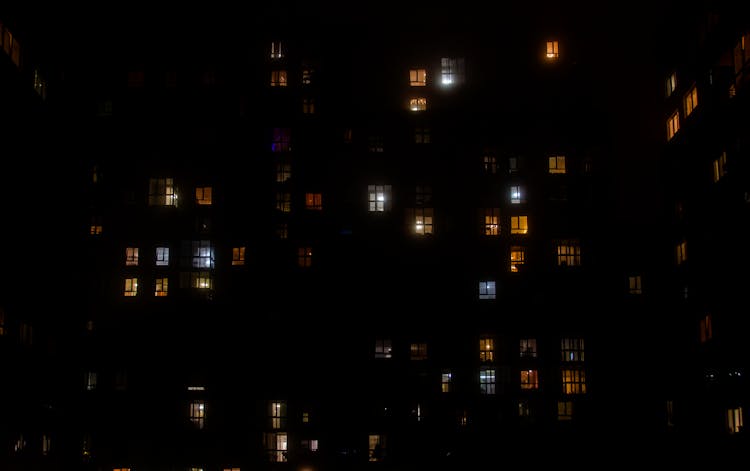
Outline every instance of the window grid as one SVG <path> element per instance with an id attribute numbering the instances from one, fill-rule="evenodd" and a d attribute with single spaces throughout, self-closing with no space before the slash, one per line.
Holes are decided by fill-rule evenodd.
<path id="1" fill-rule="evenodd" d="M 426 69 L 410 69 L 410 86 L 426 86 L 427 78 L 427 74 Z"/>
<path id="2" fill-rule="evenodd" d="M 581 394 L 585 394 L 586 392 L 585 373 L 583 369 L 564 369 L 561 371 L 562 375 L 562 384 L 563 394 L 570 395 Z"/>
<path id="3" fill-rule="evenodd" d="M 566 157 L 562 155 L 557 155 L 555 156 L 548 156 L 548 170 L 549 174 L 566 174 Z"/>
<path id="4" fill-rule="evenodd" d="M 495 236 L 499 235 L 500 231 L 499 220 L 500 216 L 499 215 L 500 211 L 499 208 L 486 208 L 483 210 L 484 222 L 483 224 L 484 228 L 484 235 L 489 236 Z"/>
<path id="5" fill-rule="evenodd" d="M 233 247 L 232 252 L 232 266 L 240 266 L 245 265 L 245 253 L 246 247 L 243 246 L 239 247 Z"/>
<path id="6" fill-rule="evenodd" d="M 561 361 L 566 362 L 584 362 L 585 360 L 584 338 L 561 338 Z"/>
<path id="7" fill-rule="evenodd" d="M 520 358 L 537 358 L 537 344 L 536 339 L 530 338 L 524 338 L 520 340 Z"/>
<path id="8" fill-rule="evenodd" d="M 519 246 L 512 246 L 510 250 L 510 272 L 516 273 L 520 271 L 522 266 L 524 266 L 526 261 L 526 251 L 525 247 Z"/>
<path id="9" fill-rule="evenodd" d="M 479 377 L 480 393 L 484 395 L 494 395 L 496 391 L 496 380 L 495 369 L 488 367 L 480 367 Z"/>
<path id="10" fill-rule="evenodd" d="M 528 216 L 511 216 L 511 234 L 528 234 Z"/>
<path id="11" fill-rule="evenodd" d="M 168 280 L 167 276 L 162 278 L 155 278 L 155 289 L 154 296 L 159 297 L 164 297 L 168 296 Z"/>
<path id="12" fill-rule="evenodd" d="M 494 339 L 490 337 L 484 337 L 479 339 L 479 356 L 481 362 L 494 362 Z"/>
<path id="13" fill-rule="evenodd" d="M 496 281 L 479 281 L 479 300 L 487 300 L 496 299 Z"/>
<path id="14" fill-rule="evenodd" d="M 538 371 L 534 369 L 524 369 L 520 371 L 520 388 L 523 390 L 535 390 L 539 389 L 539 384 Z"/>

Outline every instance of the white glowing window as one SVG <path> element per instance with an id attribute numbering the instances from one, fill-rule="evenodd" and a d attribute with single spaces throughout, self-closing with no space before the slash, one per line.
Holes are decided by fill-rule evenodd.
<path id="1" fill-rule="evenodd" d="M 286 427 L 287 410 L 286 401 L 271 401 L 269 404 L 269 416 L 272 429 L 280 429 Z"/>
<path id="2" fill-rule="evenodd" d="M 677 73 L 673 72 L 667 78 L 665 82 L 665 88 L 666 96 L 668 97 L 672 95 L 676 89 L 676 74 Z"/>
<path id="3" fill-rule="evenodd" d="M 409 106 L 411 111 L 423 111 L 427 109 L 427 99 L 423 97 L 418 97 L 420 98 L 414 98 L 410 99 L 410 103 Z"/>
<path id="4" fill-rule="evenodd" d="M 97 373 L 93 371 L 89 371 L 86 373 L 85 380 L 85 387 L 87 391 L 92 391 L 96 389 L 97 385 Z"/>
<path id="5" fill-rule="evenodd" d="M 178 206 L 178 197 L 174 185 L 174 178 L 151 178 L 149 186 L 149 206 Z"/>
<path id="6" fill-rule="evenodd" d="M 139 249 L 136 247 L 126 247 L 126 266 L 137 266 L 139 261 Z"/>
<path id="7" fill-rule="evenodd" d="M 124 296 L 132 297 L 137 295 L 138 289 L 138 278 L 126 278 L 125 281 L 124 292 Z"/>
<path id="8" fill-rule="evenodd" d="M 270 47 L 270 55 L 271 59 L 281 59 L 284 57 L 284 53 L 282 47 L 282 42 L 280 41 L 272 41 Z"/>
<path id="9" fill-rule="evenodd" d="M 560 53 L 559 52 L 559 42 L 555 40 L 551 41 L 546 41 L 546 59 L 555 59 L 559 58 Z"/>
<path id="10" fill-rule="evenodd" d="M 426 86 L 427 76 L 426 69 L 410 69 L 410 86 Z"/>
<path id="11" fill-rule="evenodd" d="M 464 80 L 464 58 L 441 58 L 441 84 L 446 87 L 462 84 Z"/>
<path id="12" fill-rule="evenodd" d="M 169 266 L 169 255 L 170 251 L 168 247 L 156 247 L 156 266 Z"/>
<path id="13" fill-rule="evenodd" d="M 192 241 L 192 268 L 203 268 L 214 269 L 214 249 L 210 241 L 206 240 Z"/>
<path id="14" fill-rule="evenodd" d="M 391 192 L 391 185 L 368 185 L 368 194 L 369 212 L 384 212 L 390 210 Z"/>
<path id="15" fill-rule="evenodd" d="M 270 432 L 268 433 L 264 433 L 264 443 L 269 461 L 274 462 L 287 462 L 288 438 L 287 433 L 283 432 Z"/>
<path id="16" fill-rule="evenodd" d="M 480 393 L 486 395 L 494 395 L 495 393 L 496 381 L 495 368 L 481 367 L 479 374 L 479 379 Z"/>
<path id="17" fill-rule="evenodd" d="M 189 407 L 189 419 L 192 424 L 199 429 L 203 429 L 205 424 L 206 405 L 204 401 L 200 400 L 190 402 Z"/>
<path id="18" fill-rule="evenodd" d="M 479 299 L 482 300 L 496 299 L 496 281 L 479 281 Z"/>
<path id="19" fill-rule="evenodd" d="M 511 204 L 519 204 L 525 201 L 522 188 L 520 185 L 512 185 L 510 188 L 510 198 Z"/>

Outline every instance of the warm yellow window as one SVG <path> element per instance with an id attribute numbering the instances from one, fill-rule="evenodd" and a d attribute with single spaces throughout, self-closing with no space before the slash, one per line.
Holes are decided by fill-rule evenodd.
<path id="1" fill-rule="evenodd" d="M 201 205 L 212 205 L 212 187 L 208 186 L 202 187 L 197 187 L 195 192 L 196 196 L 196 204 Z"/>
<path id="2" fill-rule="evenodd" d="M 269 405 L 269 415 L 272 429 L 280 429 L 286 427 L 287 407 L 285 401 L 271 401 Z"/>
<path id="3" fill-rule="evenodd" d="M 423 360 L 427 359 L 427 343 L 410 343 L 410 359 L 416 361 Z"/>
<path id="4" fill-rule="evenodd" d="M 441 374 L 441 393 L 447 393 L 451 392 L 452 377 L 452 373 L 448 370 L 444 370 Z"/>
<path id="5" fill-rule="evenodd" d="M 311 267 L 312 263 L 312 259 L 313 253 L 311 247 L 300 247 L 298 250 L 298 266 L 305 268 Z"/>
<path id="6" fill-rule="evenodd" d="M 426 69 L 410 69 L 410 86 L 426 86 L 427 76 Z"/>
<path id="7" fill-rule="evenodd" d="M 563 394 L 586 394 L 585 372 L 581 369 L 564 369 L 561 371 L 562 375 L 562 390 Z"/>
<path id="8" fill-rule="evenodd" d="M 718 182 L 721 178 L 725 176 L 727 172 L 727 156 L 725 150 L 718 158 L 713 161 L 713 182 Z"/>
<path id="9" fill-rule="evenodd" d="M 518 272 L 525 263 L 526 259 L 525 247 L 517 246 L 512 246 L 510 250 L 510 271 L 514 273 Z"/>
<path id="10" fill-rule="evenodd" d="M 103 227 L 99 221 L 98 223 L 98 218 L 92 218 L 92 223 L 90 226 L 90 234 L 93 235 L 98 235 L 102 234 L 103 230 Z"/>
<path id="11" fill-rule="evenodd" d="M 206 406 L 204 401 L 200 400 L 196 400 L 189 403 L 189 419 L 192 424 L 199 429 L 203 429 L 205 424 L 205 412 Z"/>
<path id="12" fill-rule="evenodd" d="M 743 411 L 742 407 L 736 407 L 727 409 L 727 427 L 730 434 L 739 433 L 743 431 Z"/>
<path id="13" fill-rule="evenodd" d="M 306 193 L 305 198 L 306 209 L 311 210 L 322 210 L 322 193 Z"/>
<path id="14" fill-rule="evenodd" d="M 713 334 L 712 329 L 712 317 L 709 313 L 699 320 L 699 335 L 701 343 L 705 343 L 712 339 Z"/>
<path id="15" fill-rule="evenodd" d="M 638 275 L 634 276 L 629 276 L 628 283 L 629 281 L 629 294 L 642 294 L 641 281 L 641 277 Z"/>
<path id="16" fill-rule="evenodd" d="M 676 257 L 677 263 L 678 265 L 684 263 L 687 259 L 686 245 L 687 245 L 686 241 L 681 241 L 676 247 Z"/>
<path id="17" fill-rule="evenodd" d="M 232 266 L 241 266 L 245 264 L 245 249 L 244 245 L 243 247 L 234 247 L 232 250 Z"/>
<path id="18" fill-rule="evenodd" d="M 287 87 L 287 70 L 271 70 L 271 76 L 270 85 L 273 87 Z"/>
<path id="19" fill-rule="evenodd" d="M 380 461 L 384 458 L 385 440 L 385 435 L 375 435 L 371 434 L 368 438 L 368 461 L 375 462 Z"/>
<path id="20" fill-rule="evenodd" d="M 573 412 L 573 401 L 557 401 L 557 420 L 562 421 L 572 420 Z"/>
<path id="21" fill-rule="evenodd" d="M 286 462 L 287 460 L 288 438 L 287 433 L 281 432 L 273 432 L 269 433 L 265 433 L 264 436 L 265 447 L 268 454 L 269 461 L 274 462 Z"/>
<path id="22" fill-rule="evenodd" d="M 676 89 L 676 73 L 674 72 L 667 77 L 665 84 L 665 88 L 666 96 L 668 97 L 672 95 Z"/>
<path id="23" fill-rule="evenodd" d="M 138 278 L 125 278 L 124 296 L 136 296 L 138 288 Z"/>
<path id="24" fill-rule="evenodd" d="M 559 58 L 559 42 L 555 40 L 551 41 L 546 41 L 546 59 L 555 59 Z"/>
<path id="25" fill-rule="evenodd" d="M 491 236 L 496 236 L 500 233 L 499 218 L 499 208 L 485 208 L 484 211 L 484 235 Z"/>
<path id="26" fill-rule="evenodd" d="M 551 174 L 566 174 L 566 167 L 565 156 L 558 155 L 556 156 L 548 156 L 548 172 Z"/>
<path id="27" fill-rule="evenodd" d="M 528 216 L 511 216 L 511 234 L 528 234 Z"/>
<path id="28" fill-rule="evenodd" d="M 209 290 L 213 288 L 212 279 L 209 272 L 205 271 L 198 272 L 191 272 L 191 287 L 198 289 L 205 289 Z"/>
<path id="29" fill-rule="evenodd" d="M 414 215 L 413 222 L 413 230 L 416 235 L 428 235 L 433 234 L 433 208 L 415 208 L 413 211 Z"/>
<path id="30" fill-rule="evenodd" d="M 490 337 L 485 337 L 479 339 L 479 351 L 480 361 L 485 362 L 490 362 L 494 361 L 494 339 Z"/>
<path id="31" fill-rule="evenodd" d="M 538 371 L 534 369 L 529 369 L 525 370 L 520 370 L 520 385 L 521 389 L 528 390 L 534 390 L 539 389 Z"/>
<path id="32" fill-rule="evenodd" d="M 302 108 L 303 114 L 314 114 L 315 112 L 315 102 L 313 98 L 303 98 Z"/>
<path id="33" fill-rule="evenodd" d="M 577 266 L 581 265 L 581 249 L 579 243 L 576 241 L 563 241 L 556 244 L 556 256 L 557 266 Z"/>
<path id="34" fill-rule="evenodd" d="M 154 295 L 157 297 L 163 297 L 168 296 L 168 278 L 164 277 L 165 278 L 155 278 L 155 291 Z"/>
<path id="35" fill-rule="evenodd" d="M 414 98 L 410 99 L 410 102 L 409 107 L 411 111 L 423 111 L 427 109 L 427 99 L 422 97 L 418 97 L 420 98 Z"/>
<path id="36" fill-rule="evenodd" d="M 683 102 L 685 117 L 689 116 L 698 105 L 698 91 L 696 85 L 693 85 L 686 93 L 683 98 Z"/>
<path id="37" fill-rule="evenodd" d="M 131 471 L 131 468 L 113 468 L 113 471 Z"/>
<path id="38" fill-rule="evenodd" d="M 276 209 L 282 212 L 287 213 L 291 212 L 291 194 L 286 192 L 278 192 L 276 196 Z"/>
<path id="39" fill-rule="evenodd" d="M 139 249 L 136 247 L 126 247 L 126 266 L 137 266 L 139 262 Z"/>
<path id="40" fill-rule="evenodd" d="M 680 126 L 680 122 L 679 111 L 674 111 L 670 116 L 667 121 L 667 132 L 668 140 L 671 140 L 674 136 L 679 130 Z"/>

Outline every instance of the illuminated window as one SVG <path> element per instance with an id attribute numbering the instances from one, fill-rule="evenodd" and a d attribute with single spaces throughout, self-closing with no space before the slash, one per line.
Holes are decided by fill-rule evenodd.
<path id="1" fill-rule="evenodd" d="M 242 246 L 243 247 L 233 247 L 232 252 L 232 266 L 240 266 L 245 265 L 245 253 L 246 247 Z"/>
<path id="2" fill-rule="evenodd" d="M 674 72 L 667 77 L 665 84 L 665 88 L 666 96 L 668 97 L 672 95 L 676 89 L 676 73 Z"/>
<path id="3" fill-rule="evenodd" d="M 272 133 L 272 141 L 271 148 L 272 152 L 287 152 L 291 151 L 291 132 L 290 128 L 273 128 Z"/>
<path id="4" fill-rule="evenodd" d="M 368 151 L 372 153 L 380 153 L 384 152 L 384 147 L 383 138 L 380 136 L 370 136 L 369 139 Z"/>
<path id="5" fill-rule="evenodd" d="M 698 91 L 695 83 L 686 93 L 683 98 L 684 113 L 685 117 L 689 116 L 698 105 Z"/>
<path id="6" fill-rule="evenodd" d="M 733 83 L 729 85 L 728 92 L 728 96 L 730 99 L 735 97 L 736 95 L 736 85 Z"/>
<path id="7" fill-rule="evenodd" d="M 407 211 L 409 222 L 412 226 L 413 233 L 417 235 L 429 235 L 433 234 L 433 208 L 415 208 Z"/>
<path id="8" fill-rule="evenodd" d="M 585 361 L 584 342 L 584 338 L 561 338 L 561 361 L 566 362 L 581 362 Z"/>
<path id="9" fill-rule="evenodd" d="M 388 359 L 392 358 L 392 344 L 390 339 L 376 339 L 375 344 L 375 352 L 374 357 L 377 359 Z"/>
<path id="10" fill-rule="evenodd" d="M 562 377 L 562 390 L 563 394 L 586 394 L 585 373 L 582 369 L 564 369 L 561 371 Z"/>
<path id="11" fill-rule="evenodd" d="M 273 59 L 281 59 L 285 56 L 284 55 L 282 47 L 282 42 L 280 41 L 272 41 L 270 47 L 270 58 Z"/>
<path id="12" fill-rule="evenodd" d="M 368 461 L 375 462 L 383 460 L 385 452 L 385 435 L 378 435 L 370 434 L 368 437 Z"/>
<path id="13" fill-rule="evenodd" d="M 81 455 L 84 460 L 87 460 L 91 458 L 91 435 L 86 432 L 83 437 L 81 445 Z"/>
<path id="14" fill-rule="evenodd" d="M 432 190 L 431 186 L 423 185 L 417 185 L 415 192 L 415 204 L 419 206 L 423 206 L 432 202 Z"/>
<path id="15" fill-rule="evenodd" d="M 746 46 L 746 39 L 750 35 L 746 34 L 741 36 L 734 48 L 734 70 L 736 75 L 740 74 L 745 64 L 750 58 L 747 51 Z"/>
<path id="16" fill-rule="evenodd" d="M 464 427 L 468 426 L 468 411 L 464 409 L 458 412 L 458 422 L 459 426 Z"/>
<path id="17" fill-rule="evenodd" d="M 204 471 L 204 468 L 200 467 L 191 467 L 190 466 L 189 471 Z M 239 468 L 233 468 L 237 471 L 239 471 Z M 228 469 L 226 468 L 225 468 L 225 471 Z"/>
<path id="18" fill-rule="evenodd" d="M 431 140 L 430 129 L 426 127 L 415 127 L 415 144 L 429 144 Z"/>
<path id="19" fill-rule="evenodd" d="M 519 169 L 519 159 L 516 157 L 509 157 L 508 160 L 508 168 L 509 174 L 514 174 L 518 173 Z"/>
<path id="20" fill-rule="evenodd" d="M 479 299 L 482 300 L 492 299 L 496 299 L 496 281 L 479 281 Z"/>
<path id="21" fill-rule="evenodd" d="M 271 401 L 269 404 L 269 411 L 270 425 L 272 429 L 276 430 L 286 428 L 287 408 L 286 401 Z"/>
<path id="22" fill-rule="evenodd" d="M 300 442 L 301 448 L 305 450 L 308 450 L 312 452 L 317 452 L 319 447 L 317 439 L 302 439 Z M 303 470 L 307 468 L 302 468 Z"/>
<path id="23" fill-rule="evenodd" d="M 725 176 L 727 172 L 727 156 L 725 150 L 718 158 L 713 161 L 713 182 L 718 182 L 721 178 Z"/>
<path id="24" fill-rule="evenodd" d="M 680 120 L 679 111 L 675 110 L 670 116 L 667 121 L 667 132 L 668 140 L 671 140 L 674 136 L 679 130 L 680 126 Z"/>
<path id="25" fill-rule="evenodd" d="M 276 236 L 280 239 L 284 240 L 288 238 L 288 224 L 286 223 L 278 223 L 276 227 Z"/>
<path id="26" fill-rule="evenodd" d="M 200 400 L 190 401 L 189 408 L 189 419 L 192 424 L 199 429 L 203 429 L 205 424 L 205 410 L 206 406 L 204 401 Z"/>
<path id="27" fill-rule="evenodd" d="M 170 251 L 168 247 L 156 247 L 156 266 L 169 266 L 169 255 Z"/>
<path id="28" fill-rule="evenodd" d="M 288 440 L 287 433 L 281 432 L 272 432 L 268 433 L 264 433 L 264 443 L 268 458 L 272 462 L 286 462 L 287 458 Z"/>
<path id="29" fill-rule="evenodd" d="M 302 108 L 303 114 L 314 114 L 315 112 L 315 100 L 312 98 L 303 98 L 302 104 Z"/>
<path id="30" fill-rule="evenodd" d="M 138 278 L 125 278 L 124 296 L 132 297 L 137 295 L 138 285 Z"/>
<path id="31" fill-rule="evenodd" d="M 242 470 L 238 467 L 234 467 L 230 468 L 223 468 L 223 471 L 240 471 Z"/>
<path id="32" fill-rule="evenodd" d="M 311 210 L 322 210 L 322 193 L 306 193 L 305 198 L 306 209 Z"/>
<path id="33" fill-rule="evenodd" d="M 190 272 L 190 287 L 201 290 L 212 290 L 213 288 L 212 278 L 210 272 L 206 271 L 200 271 L 196 272 Z"/>
<path id="34" fill-rule="evenodd" d="M 511 234 L 528 234 L 528 216 L 511 216 Z"/>
<path id="35" fill-rule="evenodd" d="M 291 194 L 287 192 L 277 192 L 276 197 L 276 209 L 282 212 L 287 213 L 291 212 Z"/>
<path id="36" fill-rule="evenodd" d="M 411 111 L 423 111 L 427 109 L 427 99 L 423 97 L 414 98 L 410 99 L 409 107 Z"/>
<path id="37" fill-rule="evenodd" d="M 208 186 L 202 187 L 197 187 L 195 192 L 196 198 L 196 205 L 212 205 L 212 187 Z"/>
<path id="38" fill-rule="evenodd" d="M 713 334 L 712 329 L 712 317 L 709 313 L 699 320 L 699 337 L 701 343 L 705 343 L 712 339 Z"/>
<path id="39" fill-rule="evenodd" d="M 523 418 L 527 418 L 531 416 L 531 410 L 530 406 L 529 401 L 525 399 L 520 399 L 522 400 L 518 400 L 518 416 Z"/>
<path id="40" fill-rule="evenodd" d="M 310 416 L 309 412 L 306 411 L 302 413 L 302 423 L 309 423 L 310 421 Z"/>
<path id="41" fill-rule="evenodd" d="M 426 69 L 410 69 L 410 86 L 426 86 L 427 76 Z"/>
<path id="42" fill-rule="evenodd" d="M 523 189 L 520 185 L 510 185 L 510 200 L 511 204 L 519 204 L 525 202 L 525 197 Z"/>
<path id="43" fill-rule="evenodd" d="M 139 261 L 139 249 L 136 247 L 126 247 L 126 266 L 137 266 Z"/>
<path id="44" fill-rule="evenodd" d="M 573 414 L 573 401 L 557 401 L 557 421 L 567 421 L 572 420 Z"/>
<path id="45" fill-rule="evenodd" d="M 287 70 L 272 70 L 271 73 L 270 86 L 275 87 L 287 87 Z"/>
<path id="46" fill-rule="evenodd" d="M 496 174 L 498 166 L 496 157 L 491 155 L 483 155 L 483 168 L 485 173 L 490 174 Z"/>
<path id="47" fill-rule="evenodd" d="M 305 268 L 311 267 L 312 263 L 312 259 L 313 253 L 311 247 L 299 247 L 298 250 L 298 266 Z"/>
<path id="48" fill-rule="evenodd" d="M 642 294 L 641 282 L 641 278 L 638 274 L 634 276 L 629 276 L 628 280 L 629 284 L 629 288 L 628 292 L 631 294 Z"/>
<path id="49" fill-rule="evenodd" d="M 302 85 L 309 85 L 312 83 L 313 69 L 308 67 L 302 69 L 302 79 L 301 81 Z"/>
<path id="50" fill-rule="evenodd" d="M 214 249 L 210 240 L 201 240 L 197 241 L 192 241 L 192 268 L 207 268 L 214 269 Z"/>
<path id="51" fill-rule="evenodd" d="M 676 256 L 677 264 L 679 265 L 685 262 L 687 258 L 686 249 L 686 241 L 681 241 L 676 247 Z"/>
<path id="52" fill-rule="evenodd" d="M 559 58 L 559 41 L 546 41 L 546 59 L 555 59 Z"/>
<path id="53" fill-rule="evenodd" d="M 131 468 L 113 468 L 113 471 L 131 471 Z"/>
<path id="54" fill-rule="evenodd" d="M 415 361 L 426 360 L 427 358 L 427 343 L 410 343 L 410 359 Z"/>
<path id="55" fill-rule="evenodd" d="M 520 341 L 520 358 L 537 358 L 537 344 L 536 339 L 530 338 L 521 338 Z"/>
<path id="56" fill-rule="evenodd" d="M 42 100 L 46 99 L 47 83 L 42 77 L 39 70 L 35 69 L 33 76 L 33 88 L 42 99 Z"/>
<path id="57" fill-rule="evenodd" d="M 494 395 L 495 393 L 496 382 L 495 369 L 488 367 L 480 367 L 479 378 L 480 393 L 484 395 Z"/>
<path id="58" fill-rule="evenodd" d="M 559 155 L 557 156 L 548 156 L 548 170 L 549 174 L 566 174 L 566 167 L 565 156 Z"/>
<path id="59" fill-rule="evenodd" d="M 285 182 L 290 179 L 291 175 L 291 164 L 280 163 L 276 165 L 276 182 L 281 183 Z"/>
<path id="60" fill-rule="evenodd" d="M 167 276 L 162 278 L 155 278 L 155 290 L 154 295 L 157 297 L 164 297 L 168 296 L 168 280 Z"/>
<path id="61" fill-rule="evenodd" d="M 496 236 L 500 233 L 499 218 L 499 208 L 485 208 L 481 210 L 483 218 L 483 234 L 487 236 Z"/>
<path id="62" fill-rule="evenodd" d="M 494 339 L 491 337 L 484 337 L 479 339 L 479 356 L 481 362 L 490 362 L 494 361 Z"/>
<path id="63" fill-rule="evenodd" d="M 90 229 L 89 230 L 91 235 L 101 235 L 103 231 L 103 225 L 102 227 L 101 217 L 97 216 L 93 216 L 91 219 Z"/>
<path id="64" fill-rule="evenodd" d="M 451 392 L 452 384 L 452 374 L 450 370 L 443 370 L 441 374 L 441 393 L 447 393 Z"/>
<path id="65" fill-rule="evenodd" d="M 574 240 L 567 240 L 565 241 L 560 241 L 556 243 L 556 260 L 557 266 L 581 266 L 581 250 L 579 242 Z"/>
<path id="66" fill-rule="evenodd" d="M 525 247 L 521 246 L 511 246 L 510 251 L 510 272 L 516 273 L 520 271 L 525 264 L 526 260 L 526 251 Z"/>
<path id="67" fill-rule="evenodd" d="M 464 58 L 441 58 L 441 84 L 444 86 L 452 86 L 462 84 L 464 80 Z"/>
<path id="68" fill-rule="evenodd" d="M 368 185 L 368 192 L 369 212 L 380 212 L 389 211 L 391 207 L 391 185 Z"/>
<path id="69" fill-rule="evenodd" d="M 727 409 L 727 427 L 730 434 L 740 433 L 743 429 L 743 412 L 742 407 L 736 407 Z"/>
<path id="70" fill-rule="evenodd" d="M 539 389 L 538 371 L 534 369 L 529 369 L 525 370 L 520 370 L 520 388 L 524 390 L 534 390 Z"/>
<path id="71" fill-rule="evenodd" d="M 177 195 L 175 190 L 173 178 L 151 178 L 149 186 L 149 206 L 177 206 Z"/>
<path id="72" fill-rule="evenodd" d="M 48 435 L 44 434 L 43 436 L 42 434 L 42 455 L 46 456 L 50 453 L 51 447 L 51 437 Z"/>
<path id="73" fill-rule="evenodd" d="M 85 389 L 88 391 L 92 391 L 96 389 L 97 385 L 97 373 L 93 371 L 87 371 L 85 377 Z"/>

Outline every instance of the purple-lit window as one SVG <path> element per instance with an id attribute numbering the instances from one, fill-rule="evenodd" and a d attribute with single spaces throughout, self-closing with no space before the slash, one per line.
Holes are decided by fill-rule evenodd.
<path id="1" fill-rule="evenodd" d="M 274 128 L 272 132 L 272 143 L 271 148 L 272 152 L 287 152 L 291 151 L 291 130 L 288 128 Z"/>

